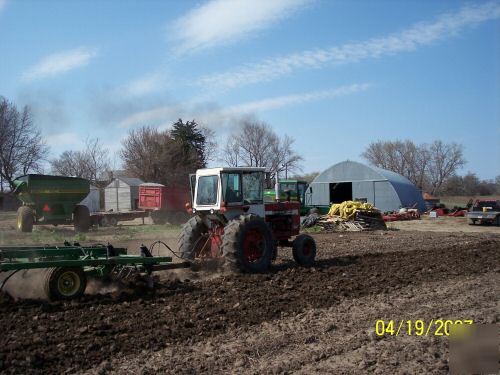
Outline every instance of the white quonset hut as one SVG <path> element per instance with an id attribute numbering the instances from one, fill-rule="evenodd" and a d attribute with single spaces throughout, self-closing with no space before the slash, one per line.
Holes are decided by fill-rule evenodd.
<path id="1" fill-rule="evenodd" d="M 139 186 L 145 182 L 137 178 L 117 177 L 105 188 L 105 211 L 128 211 L 137 209 L 139 200 Z"/>
<path id="2" fill-rule="evenodd" d="M 379 209 L 384 212 L 397 210 L 402 207 L 411 207 L 416 206 L 421 212 L 425 211 L 425 203 L 419 190 L 406 178 L 396 173 L 376 167 L 369 166 L 353 161 L 344 161 L 330 167 L 315 178 L 308 189 L 308 206 L 328 206 L 332 203 L 340 203 L 347 200 L 364 200 L 375 205 Z"/>

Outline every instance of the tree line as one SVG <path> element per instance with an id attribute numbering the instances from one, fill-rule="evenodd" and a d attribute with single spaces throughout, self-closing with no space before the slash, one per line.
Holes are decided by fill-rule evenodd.
<path id="1" fill-rule="evenodd" d="M 423 191 L 435 195 L 485 195 L 500 194 L 500 175 L 493 180 L 481 180 L 471 171 L 464 176 L 458 176 L 457 171 L 467 163 L 463 155 L 464 146 L 456 143 L 445 143 L 440 140 L 436 140 L 429 144 L 416 144 L 410 140 L 384 141 L 380 140 L 369 144 L 361 156 L 372 165 L 398 173 L 407 178 Z"/>
<path id="2" fill-rule="evenodd" d="M 228 166 L 244 166 L 265 167 L 272 179 L 293 176 L 311 182 L 318 172 L 301 175 L 303 157 L 294 150 L 294 139 L 287 135 L 280 136 L 266 123 L 254 120 L 243 121 L 229 136 L 223 145 L 219 145 L 213 130 L 199 124 L 194 120 L 185 122 L 180 118 L 164 131 L 148 125 L 131 130 L 122 142 L 119 154 L 126 175 L 140 178 L 145 181 L 161 183 L 167 185 L 187 185 L 189 174 L 216 161 Z M 0 96 L 0 190 L 7 186 L 13 189 L 13 181 L 18 175 L 43 172 L 43 163 L 48 161 L 52 173 L 85 178 L 98 185 L 101 180 L 107 182 L 113 178 L 113 169 L 109 152 L 98 138 L 86 138 L 83 150 L 68 150 L 61 153 L 58 158 L 48 159 L 49 149 L 43 139 L 41 132 L 34 124 L 29 107 L 25 106 L 20 110 L 11 102 Z M 462 145 L 436 140 L 429 144 L 416 144 L 410 140 L 383 141 L 379 140 L 369 144 L 361 155 L 369 164 L 398 173 L 406 177 L 420 189 L 435 195 L 483 195 L 500 194 L 500 175 L 494 180 L 481 180 L 471 171 L 462 177 L 456 172 L 465 165 Z"/>

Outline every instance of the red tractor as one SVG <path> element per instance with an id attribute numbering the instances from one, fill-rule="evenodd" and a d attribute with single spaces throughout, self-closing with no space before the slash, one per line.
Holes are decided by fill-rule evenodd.
<path id="1" fill-rule="evenodd" d="M 301 266 L 311 266 L 314 262 L 316 254 L 316 245 L 313 238 L 304 234 L 299 235 L 300 225 L 300 202 L 280 202 L 264 203 L 264 188 L 265 168 L 247 167 L 231 167 L 228 168 L 199 169 L 193 179 L 194 184 L 192 205 L 188 204 L 188 211 L 194 215 L 183 227 L 179 240 L 179 250 L 184 258 L 190 260 L 212 258 L 224 258 L 226 264 L 233 269 L 245 272 L 265 272 L 276 258 L 278 246 L 292 248 L 294 260 Z M 296 238 L 291 242 L 292 237 Z"/>

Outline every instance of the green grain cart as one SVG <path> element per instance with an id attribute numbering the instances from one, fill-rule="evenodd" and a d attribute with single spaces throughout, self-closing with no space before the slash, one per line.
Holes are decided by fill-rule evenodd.
<path id="1" fill-rule="evenodd" d="M 53 225 L 73 223 L 76 231 L 81 232 L 87 232 L 91 223 L 89 210 L 86 206 L 78 204 L 89 194 L 90 188 L 90 184 L 88 180 L 80 178 L 33 174 L 29 174 L 17 178 L 14 182 L 15 188 L 14 192 L 18 198 L 23 204 L 18 210 L 17 215 L 17 226 L 20 231 L 27 232 L 31 232 L 34 224 L 53 224 Z"/>

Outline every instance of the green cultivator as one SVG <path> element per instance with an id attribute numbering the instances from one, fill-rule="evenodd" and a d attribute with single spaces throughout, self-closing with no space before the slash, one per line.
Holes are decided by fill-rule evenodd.
<path id="1" fill-rule="evenodd" d="M 87 277 L 103 278 L 109 276 L 120 279 L 138 273 L 148 276 L 148 280 L 152 282 L 151 275 L 153 271 L 189 267 L 189 263 L 182 263 L 172 264 L 172 257 L 166 257 L 153 256 L 146 246 L 141 246 L 141 255 L 127 255 L 127 248 L 115 248 L 111 245 L 81 246 L 76 243 L 72 245 L 66 242 L 64 246 L 14 247 L 8 247 L 0 246 L 0 274 L 7 273 L 0 285 L 0 290 L 4 287 L 8 280 L 16 273 L 22 270 L 39 269 L 47 269 L 43 287 L 48 298 L 52 300 L 67 300 L 81 297 L 86 289 Z"/>

